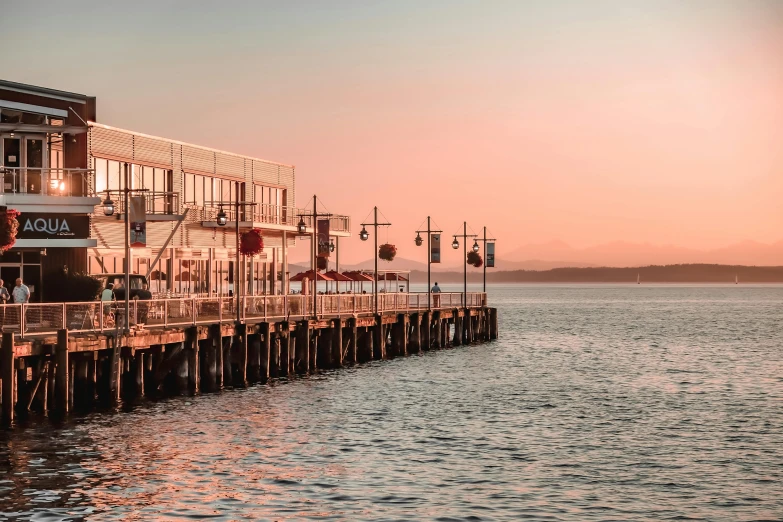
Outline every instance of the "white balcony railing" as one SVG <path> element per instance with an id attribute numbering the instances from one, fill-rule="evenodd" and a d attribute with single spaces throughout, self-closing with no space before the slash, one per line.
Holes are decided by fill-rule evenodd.
<path id="1" fill-rule="evenodd" d="M 106 302 L 94 301 L 74 303 L 37 303 L 0 305 L 0 325 L 3 331 L 14 332 L 22 336 L 54 334 L 64 328 L 74 332 L 103 332 L 124 328 L 124 302 Z M 232 297 L 188 297 L 171 299 L 135 300 L 130 301 L 130 326 L 152 329 L 181 326 L 227 323 L 236 321 L 236 299 Z M 429 308 L 426 293 L 378 293 L 379 313 L 402 312 L 487 306 L 486 294 L 469 292 L 465 301 L 462 293 L 448 293 L 432 294 Z M 293 320 L 313 317 L 313 297 L 301 295 L 244 296 L 241 301 L 240 319 L 244 321 L 256 321 L 287 318 Z M 333 294 L 316 296 L 317 317 L 368 314 L 374 312 L 373 294 Z"/>

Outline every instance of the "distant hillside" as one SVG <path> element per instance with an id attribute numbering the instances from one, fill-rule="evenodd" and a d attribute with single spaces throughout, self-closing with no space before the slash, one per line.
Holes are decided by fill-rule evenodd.
<path id="1" fill-rule="evenodd" d="M 496 271 L 492 269 L 487 269 L 487 281 L 495 283 L 514 282 L 543 283 L 635 283 L 638 275 L 643 283 L 733 283 L 736 275 L 740 283 L 783 283 L 783 266 L 756 266 L 697 264 L 678 264 L 672 265 L 622 268 L 606 267 L 562 268 L 540 271 L 528 270 Z M 461 272 L 437 273 L 437 281 L 446 283 L 461 282 L 463 277 Z M 468 281 L 478 282 L 482 280 L 482 274 L 480 270 L 471 269 L 468 274 Z M 414 271 L 411 275 L 413 282 L 426 282 L 427 272 Z"/>

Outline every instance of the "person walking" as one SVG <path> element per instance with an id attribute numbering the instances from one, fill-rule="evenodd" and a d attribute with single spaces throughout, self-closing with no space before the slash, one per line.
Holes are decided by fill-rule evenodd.
<path id="1" fill-rule="evenodd" d="M 13 298 L 15 303 L 20 304 L 28 303 L 30 298 L 30 291 L 28 287 L 23 284 L 22 278 L 16 278 L 16 285 L 12 292 Z"/>
<path id="2" fill-rule="evenodd" d="M 433 288 L 432 286 L 431 292 L 433 295 L 433 305 L 436 309 L 440 307 L 440 296 L 441 290 L 437 282 L 435 282 Z"/>

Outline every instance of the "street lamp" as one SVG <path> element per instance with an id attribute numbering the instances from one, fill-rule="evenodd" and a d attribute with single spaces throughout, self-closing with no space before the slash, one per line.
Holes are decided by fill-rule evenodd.
<path id="1" fill-rule="evenodd" d="M 227 216 L 223 209 L 221 205 L 217 214 L 216 219 L 217 225 L 222 227 L 226 225 L 227 223 Z"/>
<path id="2" fill-rule="evenodd" d="M 335 243 L 333 238 L 330 238 L 329 247 L 329 251 L 333 253 L 334 251 L 335 253 Z"/>
<path id="3" fill-rule="evenodd" d="M 311 262 L 311 270 L 313 274 L 313 317 L 317 319 L 317 281 L 318 275 L 316 261 L 318 244 L 317 231 L 317 223 L 318 217 L 332 217 L 331 213 L 317 213 L 317 196 L 313 195 L 313 209 L 311 214 L 303 214 L 299 215 L 300 219 L 298 226 L 298 230 L 301 235 L 306 235 L 306 225 L 304 219 L 305 216 L 312 218 L 312 232 L 311 239 L 312 243 Z M 331 246 L 327 245 L 331 252 Z"/>
<path id="4" fill-rule="evenodd" d="M 416 230 L 417 235 L 414 241 L 417 246 L 422 246 L 423 241 L 420 235 L 422 231 L 427 233 L 427 248 L 428 252 L 427 254 L 428 262 L 427 260 L 428 276 L 427 284 L 428 300 L 428 310 L 431 309 L 430 300 L 431 302 L 431 273 L 432 251 L 430 242 L 433 233 L 442 233 L 442 230 L 431 230 L 431 217 L 427 216 L 427 227 L 426 231 L 422 230 Z"/>
<path id="5" fill-rule="evenodd" d="M 372 223 L 361 223 L 362 227 L 362 231 L 360 233 L 360 240 L 365 241 L 368 239 L 369 235 L 365 227 L 371 225 L 374 227 L 374 278 L 373 284 L 374 300 L 374 313 L 378 315 L 378 226 L 389 226 L 392 224 L 387 222 L 378 223 L 378 209 L 376 205 L 373 211 L 374 218 Z"/>
<path id="6" fill-rule="evenodd" d="M 459 249 L 459 242 L 456 237 L 459 237 L 463 239 L 463 249 L 464 253 L 463 266 L 463 306 L 467 307 L 467 240 L 470 238 L 474 238 L 474 245 L 472 248 L 474 252 L 478 252 L 478 245 L 476 241 L 477 235 L 475 234 L 467 235 L 467 223 L 463 222 L 463 235 L 454 235 L 454 240 L 451 246 L 455 249 Z"/>
<path id="7" fill-rule="evenodd" d="M 103 205 L 104 215 L 108 217 L 113 215 L 115 210 L 115 208 L 114 201 L 110 199 L 109 195 L 107 193 L 107 198 L 103 201 Z"/>

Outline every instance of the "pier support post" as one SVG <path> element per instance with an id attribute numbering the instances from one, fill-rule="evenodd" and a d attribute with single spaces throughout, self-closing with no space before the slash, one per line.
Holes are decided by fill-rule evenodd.
<path id="1" fill-rule="evenodd" d="M 190 393 L 195 394 L 200 393 L 201 383 L 201 374 L 199 366 L 199 357 L 198 330 L 196 326 L 186 329 L 185 334 L 186 350 L 187 354 L 188 376 L 188 389 Z"/>
<path id="2" fill-rule="evenodd" d="M 423 350 L 427 350 L 431 349 L 431 314 L 428 312 L 424 312 L 422 315 L 420 325 L 420 344 Z"/>
<path id="3" fill-rule="evenodd" d="M 463 326 L 462 322 L 463 318 L 459 316 L 459 310 L 455 309 L 453 312 L 454 327 L 453 342 L 453 346 L 459 346 L 462 342 Z"/>
<path id="4" fill-rule="evenodd" d="M 442 330 L 442 320 L 440 311 L 433 312 L 433 319 L 434 319 L 432 327 L 433 335 L 433 348 L 443 348 L 442 339 L 443 339 Z"/>
<path id="5" fill-rule="evenodd" d="M 4 332 L 2 335 L 2 356 L 0 359 L 0 379 L 2 379 L 2 407 L 3 423 L 9 425 L 13 422 L 14 416 L 14 390 L 15 386 L 14 363 L 14 338 L 12 332 Z"/>
<path id="6" fill-rule="evenodd" d="M 135 373 L 135 383 L 138 397 L 144 397 L 145 393 L 144 386 L 144 379 L 145 363 L 144 365 L 145 354 L 141 352 L 137 352 L 135 355 L 134 367 Z"/>
<path id="7" fill-rule="evenodd" d="M 309 356 L 309 364 L 308 368 L 311 373 L 316 371 L 318 367 L 317 355 L 318 353 L 319 336 L 318 332 L 314 327 L 310 333 Z"/>
<path id="8" fill-rule="evenodd" d="M 290 327 L 289 322 L 284 321 L 279 324 L 280 354 L 280 374 L 285 376 L 289 375 L 290 364 L 291 358 L 289 350 L 290 344 Z"/>
<path id="9" fill-rule="evenodd" d="M 318 356 L 318 361 L 317 363 L 320 368 L 333 368 L 332 355 L 332 335 L 331 328 L 326 328 L 319 331 Z"/>
<path id="10" fill-rule="evenodd" d="M 397 317 L 397 321 L 396 325 L 397 333 L 396 345 L 395 350 L 398 356 L 407 356 L 408 336 L 408 326 L 409 326 L 407 313 L 400 313 Z"/>
<path id="11" fill-rule="evenodd" d="M 376 360 L 382 360 L 386 358 L 386 337 L 382 320 L 382 314 L 375 315 L 375 325 L 373 329 L 373 358 Z"/>
<path id="12" fill-rule="evenodd" d="M 270 335 L 269 333 L 270 341 L 270 377 L 276 378 L 280 376 L 280 351 L 279 336 L 277 330 L 277 325 L 274 323 L 270 323 Z"/>
<path id="13" fill-rule="evenodd" d="M 248 339 L 248 357 L 247 374 L 249 382 L 258 382 L 261 378 L 260 372 L 261 362 L 261 343 L 260 336 L 257 332 L 255 327 L 248 325 L 246 327 L 246 332 Z"/>
<path id="14" fill-rule="evenodd" d="M 237 350 L 237 367 L 238 365 L 237 381 L 234 385 L 243 387 L 247 386 L 247 372 L 248 350 L 247 325 L 243 323 L 237 323 L 235 327 L 235 339 Z"/>
<path id="15" fill-rule="evenodd" d="M 450 331 L 451 323 L 455 320 L 452 318 L 451 320 L 447 318 L 441 320 L 441 347 L 446 348 L 450 346 Z"/>
<path id="16" fill-rule="evenodd" d="M 271 330 L 270 323 L 264 322 L 259 325 L 260 345 L 260 378 L 262 383 L 268 382 L 270 375 L 271 340 Z"/>
<path id="17" fill-rule="evenodd" d="M 346 357 L 345 363 L 353 365 L 357 364 L 358 348 L 357 344 L 358 338 L 357 319 L 353 317 L 346 320 L 346 329 L 348 335 Z"/>
<path id="18" fill-rule="evenodd" d="M 55 385 L 56 389 L 56 408 L 59 413 L 67 413 L 69 404 L 69 381 L 68 334 L 67 329 L 62 329 L 57 331 L 57 343 L 55 351 L 56 369 L 56 381 Z"/>
<path id="19" fill-rule="evenodd" d="M 296 323 L 295 335 L 297 339 L 295 347 L 295 372 L 298 374 L 306 374 L 309 366 L 310 329 L 308 320 L 302 320 Z"/>
<path id="20" fill-rule="evenodd" d="M 223 385 L 222 347 L 222 332 L 220 324 L 210 325 L 208 334 L 209 338 L 209 347 L 207 356 L 208 372 L 210 376 L 210 381 L 207 388 L 211 391 L 221 389 Z"/>
<path id="21" fill-rule="evenodd" d="M 490 340 L 494 340 L 498 338 L 498 317 L 497 308 L 489 308 L 490 314 Z"/>
<path id="22" fill-rule="evenodd" d="M 421 320 L 421 315 L 418 313 L 414 313 L 410 315 L 410 325 L 409 350 L 408 348 L 409 353 L 421 353 L 421 332 L 420 328 Z"/>
<path id="23" fill-rule="evenodd" d="M 342 325 L 342 321 L 339 317 L 331 320 L 331 328 L 332 332 L 331 345 L 331 359 L 333 367 L 340 368 L 343 366 L 343 346 Z"/>
<path id="24" fill-rule="evenodd" d="M 224 337 L 221 337 L 222 366 L 223 384 L 225 386 L 233 386 L 233 359 L 234 337 L 228 336 Z"/>

